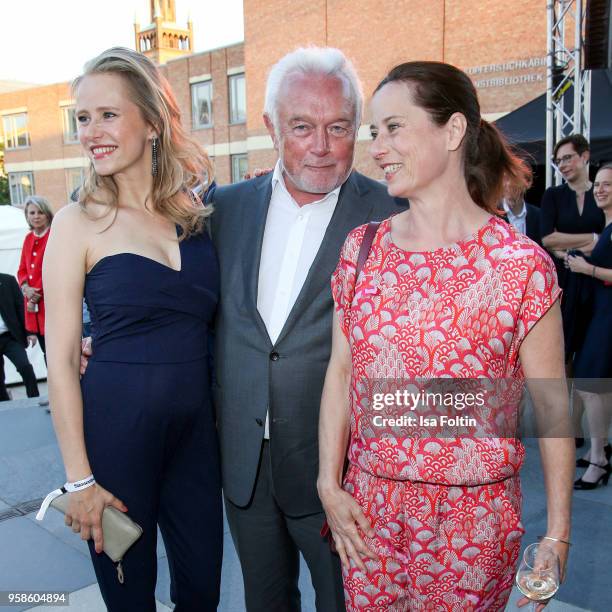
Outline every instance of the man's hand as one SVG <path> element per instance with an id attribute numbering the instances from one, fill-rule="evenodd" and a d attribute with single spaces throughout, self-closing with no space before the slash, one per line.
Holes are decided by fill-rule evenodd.
<path id="1" fill-rule="evenodd" d="M 248 179 L 259 177 L 268 174 L 273 171 L 273 168 L 258 168 L 254 169 L 253 173 L 246 173 L 244 177 L 244 180 L 250 180 Z"/>
<path id="2" fill-rule="evenodd" d="M 29 346 L 29 347 L 33 347 L 35 346 L 37 342 L 37 338 L 36 335 L 28 335 L 26 338 L 27 341 L 26 348 Z"/>
<path id="3" fill-rule="evenodd" d="M 92 341 L 91 337 L 83 337 L 82 340 L 81 350 L 80 367 L 80 373 L 82 377 L 84 375 L 87 368 L 89 359 L 93 354 L 92 347 Z"/>

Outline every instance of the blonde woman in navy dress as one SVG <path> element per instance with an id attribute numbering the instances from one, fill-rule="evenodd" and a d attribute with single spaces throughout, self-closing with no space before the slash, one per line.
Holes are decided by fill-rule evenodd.
<path id="1" fill-rule="evenodd" d="M 217 441 L 208 380 L 207 332 L 216 306 L 218 291 L 218 268 L 213 248 L 203 226 L 207 213 L 190 189 L 212 171 L 206 153 L 182 130 L 177 103 L 165 79 L 146 57 L 128 49 L 111 48 L 87 64 L 74 86 L 79 139 L 92 165 L 77 202 L 66 206 L 56 215 L 46 253 L 43 275 L 46 300 L 50 396 L 54 423 L 69 482 L 90 484 L 71 494 L 65 523 L 89 542 L 92 560 L 104 601 L 109 611 L 154 612 L 155 605 L 157 525 L 161 530 L 170 564 L 171 593 L 178 612 L 215 610 L 218 605 L 222 542 L 222 518 Z M 120 509 L 143 527 L 143 535 L 123 558 L 124 585 L 119 582 L 117 569 L 104 553 L 100 519 L 106 505 Z M 86 297 L 93 324 L 93 356 L 79 385 L 82 296 Z"/>

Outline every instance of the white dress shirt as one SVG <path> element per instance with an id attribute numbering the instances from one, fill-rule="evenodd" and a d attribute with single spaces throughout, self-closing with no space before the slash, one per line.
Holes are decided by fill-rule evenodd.
<path id="1" fill-rule="evenodd" d="M 0 334 L 3 334 L 9 331 L 1 315 L 0 316 Z"/>
<path id="2" fill-rule="evenodd" d="M 507 216 L 509 223 L 513 226 L 520 232 L 526 235 L 526 220 L 527 210 L 525 202 L 523 201 L 521 212 L 518 215 L 514 214 L 504 198 L 503 203 L 503 208 Z"/>
<path id="3" fill-rule="evenodd" d="M 272 193 L 265 225 L 260 261 L 258 283 L 257 308 L 265 324 L 272 344 L 276 342 L 305 281 L 322 241 L 338 201 L 340 187 L 325 195 L 322 199 L 300 207 L 288 192 L 283 179 L 280 162 L 276 163 L 272 179 Z M 269 438 L 269 424 L 266 416 L 265 438 Z"/>

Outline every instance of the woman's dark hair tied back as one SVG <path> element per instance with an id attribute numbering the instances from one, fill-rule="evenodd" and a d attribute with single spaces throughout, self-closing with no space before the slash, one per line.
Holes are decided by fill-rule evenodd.
<path id="1" fill-rule="evenodd" d="M 464 173 L 470 195 L 475 202 L 484 209 L 495 212 L 502 197 L 505 177 L 517 188 L 525 189 L 531 183 L 531 168 L 515 154 L 497 128 L 481 117 L 479 101 L 475 87 L 468 75 L 454 66 L 442 62 L 428 61 L 414 61 L 399 65 L 392 69 L 376 88 L 374 94 L 387 84 L 393 82 L 404 82 L 410 87 L 414 104 L 424 109 L 436 125 L 444 126 L 454 113 L 460 113 L 465 117 L 467 124 L 463 145 Z"/>

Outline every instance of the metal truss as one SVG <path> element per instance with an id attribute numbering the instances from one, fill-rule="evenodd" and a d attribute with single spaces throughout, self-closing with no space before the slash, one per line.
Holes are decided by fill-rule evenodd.
<path id="1" fill-rule="evenodd" d="M 548 0 L 547 7 L 547 105 L 546 128 L 546 187 L 561 183 L 561 175 L 552 160 L 554 145 L 559 139 L 574 133 L 581 133 L 589 140 L 590 128 L 590 100 L 591 88 L 590 71 L 583 69 L 584 28 L 586 13 L 586 0 Z M 573 97 L 573 104 L 570 112 L 569 98 Z M 574 37 L 568 36 L 573 25 Z"/>

